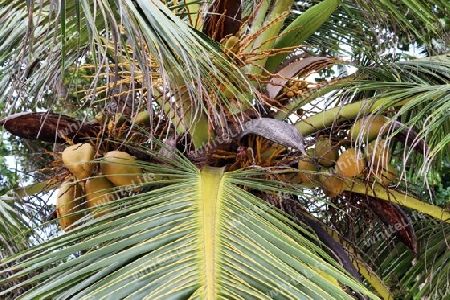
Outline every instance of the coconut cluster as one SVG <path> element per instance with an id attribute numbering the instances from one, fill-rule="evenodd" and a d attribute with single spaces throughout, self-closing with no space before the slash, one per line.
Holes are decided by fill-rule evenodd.
<path id="1" fill-rule="evenodd" d="M 94 160 L 95 154 L 95 149 L 88 143 L 80 143 L 67 147 L 62 153 L 62 161 L 72 175 L 63 182 L 57 194 L 57 202 L 56 209 L 59 222 L 63 230 L 70 230 L 70 226 L 81 219 L 84 215 L 85 207 L 95 217 L 100 217 L 110 212 L 108 203 L 117 199 L 117 194 L 111 191 L 116 187 L 120 187 L 145 182 L 146 177 L 141 168 L 136 167 L 136 158 L 125 152 L 117 151 L 106 152 L 100 162 Z"/>
<path id="2" fill-rule="evenodd" d="M 370 115 L 361 119 L 360 119 L 354 123 L 350 130 L 350 136 L 353 142 L 362 138 L 363 142 L 365 156 L 369 167 L 368 177 L 373 179 L 380 184 L 386 186 L 390 184 L 397 179 L 398 174 L 396 168 L 390 162 L 392 157 L 392 153 L 389 147 L 389 141 L 384 138 L 389 129 L 388 123 L 389 119 L 384 116 L 378 115 Z"/>
<path id="3" fill-rule="evenodd" d="M 318 138 L 313 148 L 307 150 L 308 156 L 303 157 L 298 161 L 299 177 L 301 184 L 307 187 L 321 187 L 326 195 L 330 197 L 334 197 L 339 195 L 344 191 L 349 179 L 364 176 L 368 180 L 374 180 L 380 184 L 386 186 L 392 183 L 397 177 L 397 172 L 395 167 L 390 163 L 392 156 L 388 141 L 382 137 L 388 132 L 386 124 L 388 120 L 385 116 L 369 116 L 355 122 L 350 130 L 349 136 L 352 142 L 350 147 L 340 147 L 338 143 L 333 141 L 327 137 Z M 364 142 L 358 144 L 354 143 L 357 139 Z"/>

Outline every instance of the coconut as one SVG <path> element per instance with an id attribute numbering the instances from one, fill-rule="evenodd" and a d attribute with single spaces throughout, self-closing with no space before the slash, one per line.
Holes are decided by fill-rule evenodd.
<path id="1" fill-rule="evenodd" d="M 65 165 L 74 176 L 79 180 L 83 180 L 87 178 L 92 174 L 95 167 L 95 164 L 92 163 L 95 153 L 95 149 L 88 143 L 80 143 L 67 147 L 62 153 L 62 160 Z"/>
<path id="2" fill-rule="evenodd" d="M 340 155 L 336 163 L 335 168 L 336 172 L 340 175 L 347 177 L 353 177 L 357 176 L 362 173 L 365 167 L 366 162 L 362 154 L 359 149 L 353 148 L 349 148 Z"/>
<path id="3" fill-rule="evenodd" d="M 81 188 L 79 184 L 69 181 L 65 181 L 61 186 L 57 193 L 56 210 L 59 222 L 63 230 L 68 231 L 73 228 L 71 225 L 80 219 L 83 215 L 79 211 L 84 208 L 83 205 L 83 199 L 79 196 L 81 196 Z"/>
<path id="4" fill-rule="evenodd" d="M 124 124 L 126 120 L 124 116 L 120 113 L 116 113 L 112 119 L 110 119 L 107 125 L 108 132 L 112 132 L 114 129 L 118 128 Z"/>
<path id="5" fill-rule="evenodd" d="M 329 167 L 333 166 L 338 158 L 339 152 L 338 154 L 338 149 L 337 144 L 333 146 L 331 140 L 329 139 L 319 139 L 316 143 L 315 147 L 314 156 L 318 159 L 318 163 L 325 167 Z"/>
<path id="6" fill-rule="evenodd" d="M 135 157 L 125 152 L 117 151 L 112 151 L 105 154 L 103 160 L 104 161 L 101 165 L 101 170 L 108 180 L 112 182 L 116 186 L 122 186 L 142 183 L 142 170 L 136 166 L 136 161 Z"/>
<path id="7" fill-rule="evenodd" d="M 117 198 L 115 194 L 110 192 L 114 188 L 114 184 L 104 177 L 94 177 L 87 180 L 85 184 L 86 197 L 87 203 L 87 208 L 93 213 L 95 217 L 99 217 L 104 215 L 111 211 L 108 207 L 98 207 L 115 200 Z M 102 212 L 95 212 L 93 211 L 100 209 Z"/>
<path id="8" fill-rule="evenodd" d="M 387 143 L 385 139 L 378 139 L 369 143 L 365 148 L 365 154 L 368 161 L 374 169 L 384 168 L 389 164 L 392 154 Z"/>
<path id="9" fill-rule="evenodd" d="M 320 182 L 325 194 L 329 197 L 332 198 L 342 194 L 345 188 L 345 181 L 341 178 L 338 177 L 334 174 L 329 173 L 331 174 L 322 174 L 318 176 L 319 182 Z"/>
<path id="10" fill-rule="evenodd" d="M 352 126 L 350 130 L 350 136 L 352 140 L 357 140 L 360 135 L 364 141 L 370 141 L 374 140 L 377 136 L 385 134 L 389 129 L 387 126 L 383 128 L 383 127 L 389 119 L 384 116 L 380 115 L 371 115 L 364 118 L 357 120 Z"/>
<path id="11" fill-rule="evenodd" d="M 312 159 L 313 158 L 307 157 L 303 157 L 305 158 L 300 159 L 298 163 L 298 169 L 302 171 L 308 171 L 306 172 L 299 172 L 299 177 L 302 183 L 305 184 L 313 184 L 317 183 L 317 176 L 308 172 L 317 172 L 318 170 L 317 166 Z"/>
<path id="12" fill-rule="evenodd" d="M 144 125 L 149 124 L 150 120 L 150 117 L 147 110 L 145 110 L 140 112 L 135 116 L 134 120 L 134 124 L 142 124 Z"/>
<path id="13" fill-rule="evenodd" d="M 387 186 L 397 179 L 398 174 L 396 168 L 392 165 L 390 164 L 386 166 L 388 167 L 383 167 L 382 169 L 376 170 L 375 171 L 371 173 L 377 182 L 384 186 Z"/>
<path id="14" fill-rule="evenodd" d="M 228 37 L 223 39 L 221 42 L 221 43 L 224 47 L 226 52 L 229 54 L 233 53 L 236 54 L 239 50 L 240 47 L 239 42 L 239 38 L 236 36 L 235 36 L 232 35 Z"/>

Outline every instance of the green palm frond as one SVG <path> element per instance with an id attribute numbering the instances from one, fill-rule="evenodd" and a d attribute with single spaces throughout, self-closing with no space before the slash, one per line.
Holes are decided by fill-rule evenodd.
<path id="1" fill-rule="evenodd" d="M 29 226 L 21 213 L 23 213 L 21 205 L 16 203 L 17 199 L 15 197 L 11 197 L 4 195 L 0 197 L 0 254 L 1 256 L 12 253 L 15 253 L 26 248 L 28 243 L 25 233 L 29 228 Z"/>
<path id="2" fill-rule="evenodd" d="M 367 65 L 379 64 L 386 60 L 394 61 L 406 56 L 402 51 L 412 50 L 412 41 L 417 42 L 419 47 L 418 51 L 425 50 L 432 55 L 446 52 L 446 44 L 449 39 L 447 25 L 445 19 L 446 13 L 449 9 L 448 3 L 441 1 L 433 1 L 433 5 L 427 1 L 411 1 L 407 0 L 397 1 L 352 1 L 344 1 L 325 23 L 307 40 L 308 50 L 315 53 L 350 56 L 354 62 L 360 65 Z M 307 3 L 303 2 L 296 3 L 290 17 L 288 18 L 288 22 L 294 19 L 308 8 L 323 1 L 316 0 Z"/>
<path id="3" fill-rule="evenodd" d="M 391 239 L 376 239 L 375 244 L 366 239 L 366 243 L 371 244 L 370 248 L 365 247 L 367 255 L 373 257 L 372 264 L 377 268 L 379 276 L 395 290 L 398 295 L 407 295 L 412 298 L 417 299 L 424 297 L 443 299 L 448 296 L 448 287 L 449 283 L 448 274 L 449 263 L 450 254 L 448 250 L 447 237 L 449 233 L 449 224 L 430 219 L 424 215 L 420 214 L 413 214 L 412 220 L 416 231 L 419 245 L 421 245 L 420 250 L 416 256 L 401 243 L 396 243 Z M 372 236 L 382 236 L 386 234 L 382 232 L 372 233 Z"/>
<path id="4" fill-rule="evenodd" d="M 23 296 L 23 300 L 38 297 L 79 298 L 85 297 L 154 298 L 170 296 L 207 298 L 219 296 L 235 298 L 269 298 L 274 297 L 301 298 L 307 296 L 317 298 L 351 298 L 344 286 L 372 297 L 377 298 L 348 276 L 327 254 L 311 241 L 312 235 L 261 200 L 245 190 L 245 179 L 237 172 L 225 174 L 223 169 L 206 167 L 199 171 L 187 161 L 179 160 L 177 169 L 148 164 L 140 166 L 168 179 L 143 184 L 148 191 L 118 200 L 112 204 L 113 212 L 103 217 L 89 220 L 68 234 L 41 244 L 18 256 L 7 259 L 6 263 L 24 259 L 10 270 L 18 270 L 9 280 L 15 279 L 45 267 L 54 266 L 19 284 L 14 288 L 45 281 Z M 343 287 L 330 281 L 329 276 L 335 278 Z M 234 178 L 239 179 L 237 186 Z"/>
<path id="5" fill-rule="evenodd" d="M 225 86 L 234 86 L 232 91 L 239 94 L 240 105 L 248 106 L 252 87 L 237 67 L 226 58 L 218 46 L 175 16 L 172 11 L 159 1 L 124 1 L 112 5 L 107 1 L 96 1 L 97 12 L 101 12 L 101 16 L 93 15 L 94 5 L 91 1 L 69 2 L 63 7 L 65 13 L 55 19 L 56 8 L 49 1 L 29 8 L 33 13 L 33 32 L 26 26 L 15 26 L 13 22 L 3 23 L 0 32 L 0 38 L 7 42 L 2 44 L 0 63 L 3 67 L 2 100 L 13 104 L 29 94 L 36 95 L 35 108 L 41 106 L 40 102 L 48 98 L 48 89 L 59 85 L 66 69 L 89 56 L 93 59 L 94 65 L 102 71 L 94 75 L 94 85 L 90 87 L 91 93 L 95 93 L 95 88 L 109 83 L 112 75 L 116 76 L 123 71 L 116 69 L 109 69 L 109 64 L 121 57 L 127 57 L 135 62 L 134 69 L 130 71 L 133 78 L 137 77 L 150 96 L 164 85 L 165 92 L 172 92 L 174 96 L 190 103 L 190 113 L 198 120 L 203 113 L 220 125 L 222 123 L 217 118 L 219 107 L 229 107 L 228 100 L 217 87 L 219 83 Z M 13 14 L 20 24 L 26 24 L 28 17 L 27 7 L 23 5 L 10 5 L 0 13 L 0 18 L 10 20 Z M 24 65 L 27 70 L 24 75 L 28 78 L 16 78 L 13 71 L 19 64 Z M 25 52 L 33 53 L 33 57 L 29 56 L 13 56 L 15 48 L 21 48 Z M 25 86 L 15 93 L 19 79 Z M 114 44 L 112 55 L 105 50 Z M 162 76 L 154 77 L 156 69 Z M 116 5 L 120 5 L 121 17 L 116 13 L 120 10 Z M 182 116 L 189 112 L 180 112 Z M 151 62 L 157 63 L 151 67 Z M 46 47 L 51 43 L 52 47 Z"/>

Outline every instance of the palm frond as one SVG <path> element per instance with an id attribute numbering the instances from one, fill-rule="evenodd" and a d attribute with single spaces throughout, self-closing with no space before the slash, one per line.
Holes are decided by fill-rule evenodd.
<path id="1" fill-rule="evenodd" d="M 449 8 L 447 3 L 440 1 L 433 1 L 433 5 L 428 1 L 405 1 L 373 1 L 369 4 L 365 1 L 344 1 L 341 5 L 331 16 L 329 21 L 325 23 L 307 40 L 307 44 L 311 45 L 310 50 L 321 54 L 350 56 L 356 64 L 366 66 L 383 63 L 383 61 L 395 61 L 408 55 L 402 51 L 412 50 L 414 42 L 418 48 L 417 52 L 425 49 L 430 55 L 445 53 L 449 37 L 445 22 L 445 15 Z M 296 4 L 292 14 L 291 20 L 298 14 L 318 2 L 313 0 L 311 4 Z"/>
<path id="2" fill-rule="evenodd" d="M 28 9 L 33 12 L 33 32 L 25 26 L 16 26 L 11 22 L 3 23 L 0 31 L 6 43 L 2 44 L 2 56 L 0 62 L 3 68 L 2 100 L 10 103 L 9 108 L 13 109 L 15 104 L 19 104 L 31 94 L 35 95 L 36 105 L 33 109 L 39 108 L 46 100 L 50 89 L 50 95 L 54 95 L 64 76 L 64 72 L 87 57 L 91 57 L 97 69 L 87 95 L 87 104 L 94 100 L 96 88 L 104 84 L 114 83 L 123 71 L 108 65 L 123 57 L 132 59 L 134 67 L 131 71 L 131 84 L 137 77 L 144 88 L 148 99 L 148 108 L 152 107 L 152 95 L 164 86 L 163 94 L 170 92 L 176 97 L 189 102 L 191 112 L 181 111 L 180 116 L 191 113 L 194 120 L 203 114 L 220 126 L 223 122 L 217 118 L 220 107 L 229 107 L 229 102 L 221 90 L 216 89 L 219 83 L 225 86 L 234 86 L 233 91 L 239 94 L 239 102 L 236 106 L 248 107 L 252 86 L 237 67 L 228 60 L 217 45 L 174 15 L 171 10 L 159 1 L 124 1 L 111 5 L 106 1 L 97 1 L 93 3 L 85 1 L 67 3 L 61 16 L 57 15 L 59 8 L 50 1 L 30 7 L 10 4 L 2 12 L 0 18 L 10 20 L 12 15 L 23 25 L 28 19 Z M 26 53 L 33 53 L 33 57 L 23 55 L 14 57 L 11 50 L 19 47 Z M 105 50 L 114 45 L 112 53 Z M 100 12 L 100 16 L 93 15 L 94 11 Z M 17 66 L 24 66 L 25 72 L 21 70 Z M 155 76 L 156 69 L 160 75 Z"/>
<path id="3" fill-rule="evenodd" d="M 403 244 L 396 244 L 388 239 L 378 239 L 371 247 L 377 254 L 374 258 L 373 264 L 377 266 L 379 274 L 382 278 L 398 291 L 397 294 L 410 295 L 413 297 L 436 297 L 440 299 L 448 296 L 448 292 L 449 280 L 447 271 L 449 267 L 448 263 L 449 259 L 448 242 L 447 238 L 449 227 L 447 223 L 439 222 L 417 213 L 412 219 L 415 227 L 421 251 L 415 257 L 411 252 L 407 250 Z M 375 235 L 382 235 L 383 233 L 375 233 Z"/>
<path id="4" fill-rule="evenodd" d="M 20 205 L 16 203 L 17 199 L 3 194 L 0 198 L 0 252 L 2 256 L 8 254 L 15 253 L 26 248 L 28 243 L 25 233 L 29 228 L 29 226 L 24 218 L 18 213 L 22 210 Z"/>
<path id="5" fill-rule="evenodd" d="M 85 223 L 66 234 L 39 245 L 15 257 L 10 258 L 4 263 L 19 263 L 12 268 L 17 271 L 9 280 L 26 275 L 43 267 L 52 267 L 14 287 L 18 288 L 43 280 L 44 282 L 24 295 L 23 299 L 46 296 L 61 298 L 104 297 L 112 296 L 122 298 L 159 298 L 172 291 L 172 296 L 195 297 L 223 296 L 235 298 L 305 297 L 328 297 L 351 298 L 344 286 L 372 297 L 377 298 L 348 276 L 337 263 L 315 244 L 311 242 L 312 235 L 241 187 L 246 183 L 239 172 L 224 173 L 224 169 L 205 167 L 200 171 L 183 159 L 178 161 L 176 169 L 146 163 L 140 166 L 164 180 L 142 184 L 147 191 L 115 201 L 111 206 L 114 212 L 96 219 L 85 219 Z M 342 286 L 333 284 L 327 276 L 335 277 Z"/>

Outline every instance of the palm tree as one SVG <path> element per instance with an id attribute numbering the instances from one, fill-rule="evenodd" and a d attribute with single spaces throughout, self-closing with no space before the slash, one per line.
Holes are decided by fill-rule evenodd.
<path id="1" fill-rule="evenodd" d="M 4 258 L 0 264 L 2 297 L 45 298 L 258 298 L 411 298 L 448 296 L 448 248 L 445 238 L 449 228 L 449 212 L 433 203 L 430 186 L 439 176 L 442 158 L 448 156 L 450 131 L 449 104 L 450 60 L 446 53 L 449 3 L 442 0 L 391 1 L 331 0 L 305 2 L 289 0 L 263 1 L 94 1 L 1 1 L 0 18 L 0 97 L 6 108 L 1 125 L 14 135 L 31 140 L 55 157 L 53 162 L 40 170 L 48 175 L 29 187 L 12 191 L 1 203 L 61 187 L 58 198 L 80 203 L 66 216 L 58 206 L 58 220 L 66 231 L 43 241 L 34 238 L 56 222 L 39 219 L 39 225 L 23 228 L 30 218 L 11 209 L 0 214 L 4 224 L 14 216 L 15 227 L 0 227 L 5 237 L 25 236 L 26 248 L 8 249 L 13 237 L 0 244 Z M 426 50 L 427 57 L 415 59 L 394 51 L 414 44 Z M 83 142 L 93 152 L 76 152 L 85 158 L 65 157 L 65 149 L 78 149 Z M 112 151 L 129 154 L 127 161 L 115 159 Z M 375 131 L 374 120 L 382 124 Z M 79 168 L 89 172 L 79 176 Z"/>

